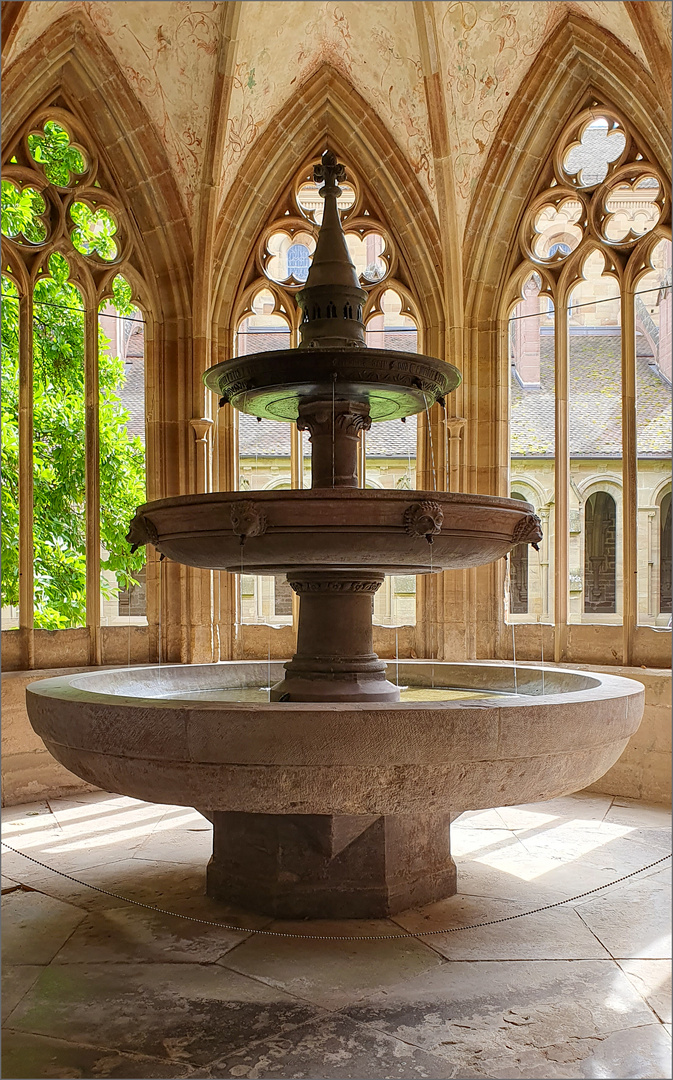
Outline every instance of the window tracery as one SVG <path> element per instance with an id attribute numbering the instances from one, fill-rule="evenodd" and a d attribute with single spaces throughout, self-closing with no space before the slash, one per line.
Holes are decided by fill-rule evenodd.
<path id="1" fill-rule="evenodd" d="M 3 580 L 3 628 L 18 626 L 24 631 L 24 666 L 32 666 L 35 629 L 88 628 L 90 663 L 101 662 L 101 626 L 120 623 L 124 607 L 133 610 L 135 623 L 148 621 L 137 606 L 144 589 L 144 556 L 132 555 L 125 540 L 129 513 L 145 498 L 144 355 L 143 283 L 131 226 L 113 181 L 90 136 L 76 115 L 56 102 L 33 115 L 9 146 L 2 172 L 3 320 L 3 382 L 11 391 L 3 404 L 3 423 L 9 440 L 2 456 L 7 478 L 15 475 L 17 491 L 9 494 L 10 528 L 2 546 L 19 552 L 15 567 Z M 128 323 L 141 330 L 130 336 Z"/>
<path id="2" fill-rule="evenodd" d="M 528 593 L 524 608 L 514 621 L 549 621 L 557 624 L 557 660 L 564 647 L 564 628 L 573 622 L 624 622 L 624 655 L 628 655 L 637 624 L 662 625 L 660 581 L 662 577 L 659 518 L 652 493 L 670 467 L 671 449 L 670 353 L 670 192 L 667 179 L 624 114 L 592 98 L 564 127 L 541 175 L 538 189 L 522 216 L 518 236 L 519 254 L 505 294 L 510 366 L 510 449 L 512 486 L 523 483 L 527 471 L 549 491 L 549 532 L 552 542 L 540 582 L 534 580 L 533 560 L 528 568 Z M 614 573 L 614 594 L 597 599 L 588 595 L 587 551 L 597 544 L 593 513 L 581 492 L 600 489 L 601 474 L 617 499 L 610 573 Z M 547 609 L 537 594 L 546 592 L 553 599 Z M 592 570 L 591 589 L 598 590 Z"/>

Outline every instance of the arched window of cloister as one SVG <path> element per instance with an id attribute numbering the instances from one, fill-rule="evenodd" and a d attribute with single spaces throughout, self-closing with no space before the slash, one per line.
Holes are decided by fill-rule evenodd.
<path id="1" fill-rule="evenodd" d="M 322 218 L 323 202 L 313 178 L 314 159 L 299 170 L 265 223 L 247 266 L 236 307 L 234 351 L 236 355 L 296 347 L 299 340 L 299 312 L 294 297 L 307 278 Z M 356 171 L 349 166 L 338 203 L 349 251 L 367 298 L 363 315 L 367 347 L 417 351 L 419 331 L 418 307 L 408 272 L 391 232 Z M 298 431 L 295 424 L 271 423 L 240 413 L 235 416 L 239 489 L 246 490 L 285 486 L 304 489 L 311 486 L 309 433 Z M 417 417 L 408 417 L 405 421 L 381 421 L 363 434 L 358 477 L 362 487 L 413 489 L 416 485 Z M 284 577 L 241 576 L 239 608 L 242 623 L 280 625 L 292 624 L 292 600 Z M 374 623 L 391 626 L 415 623 L 416 578 L 411 574 L 390 577 L 375 596 Z"/>
<path id="2" fill-rule="evenodd" d="M 520 256 L 506 291 L 510 385 L 510 492 L 534 489 L 545 493 L 537 509 L 545 534 L 538 562 L 534 552 L 529 555 L 527 607 L 513 598 L 510 607 L 514 622 L 550 622 L 563 632 L 574 624 L 606 623 L 621 627 L 625 642 L 632 639 L 639 625 L 666 625 L 663 584 L 670 573 L 665 563 L 663 501 L 656 498 L 671 469 L 671 274 L 670 193 L 667 178 L 625 115 L 598 99 L 588 99 L 563 129 L 540 176 L 538 188 L 522 216 L 518 239 Z M 536 581 L 532 576 L 533 565 L 540 567 Z"/>
<path id="3" fill-rule="evenodd" d="M 616 612 L 617 581 L 616 570 L 616 543 L 617 523 L 616 504 L 614 499 L 608 492 L 598 491 L 590 495 L 585 504 L 584 515 L 584 597 L 583 604 L 585 613 L 609 614 Z"/>
<path id="4" fill-rule="evenodd" d="M 24 630 L 26 667 L 33 666 L 33 630 L 58 630 L 87 635 L 89 663 L 101 663 L 101 637 L 111 628 L 146 624 L 144 551 L 131 552 L 125 536 L 135 507 L 146 500 L 145 447 L 145 319 L 141 309 L 144 284 L 135 264 L 133 234 L 121 200 L 91 138 L 78 119 L 64 107 L 51 106 L 33 115 L 9 148 L 2 174 L 2 304 L 3 628 Z"/>

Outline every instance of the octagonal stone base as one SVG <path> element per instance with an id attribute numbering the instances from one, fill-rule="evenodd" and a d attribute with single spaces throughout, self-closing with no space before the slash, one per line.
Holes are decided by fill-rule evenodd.
<path id="1" fill-rule="evenodd" d="M 213 854 L 207 869 L 207 893 L 216 899 L 278 918 L 382 918 L 412 907 L 433 902 L 456 893 L 456 867 L 450 853 L 450 823 L 456 814 L 442 813 L 423 815 L 279 815 L 215 811 L 207 815 L 213 822 Z"/>

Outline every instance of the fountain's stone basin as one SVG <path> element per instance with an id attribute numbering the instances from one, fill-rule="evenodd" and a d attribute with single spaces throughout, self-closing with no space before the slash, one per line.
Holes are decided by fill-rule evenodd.
<path id="1" fill-rule="evenodd" d="M 56 759 L 77 776 L 106 790 L 153 802 L 186 805 L 211 810 L 272 814 L 388 815 L 460 811 L 547 799 L 581 789 L 595 781 L 613 765 L 640 724 L 645 694 L 641 683 L 616 676 L 551 669 L 543 669 L 517 666 L 517 695 L 512 665 L 493 662 L 454 664 L 413 660 L 389 665 L 388 677 L 417 686 L 442 686 L 501 691 L 502 697 L 373 705 L 293 703 L 260 703 L 180 699 L 180 695 L 215 687 L 267 687 L 284 675 L 281 664 L 252 661 L 206 665 L 141 667 L 72 675 L 33 683 L 27 689 L 28 712 L 33 728 Z"/>
<path id="2" fill-rule="evenodd" d="M 460 493 L 319 488 L 310 490 L 275 490 L 260 492 L 223 492 L 178 496 L 140 505 L 131 525 L 129 540 L 136 544 L 153 543 L 158 550 L 178 563 L 200 568 L 267 574 L 284 571 L 336 567 L 342 570 L 371 567 L 386 573 L 414 574 L 482 565 L 506 555 L 517 543 L 540 540 L 541 533 L 531 505 L 518 500 Z M 428 544 L 422 529 L 439 527 Z"/>

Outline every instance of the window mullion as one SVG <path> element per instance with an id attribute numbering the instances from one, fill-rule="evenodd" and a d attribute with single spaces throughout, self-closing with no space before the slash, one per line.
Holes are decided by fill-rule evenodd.
<path id="1" fill-rule="evenodd" d="M 554 637 L 555 663 L 564 660 L 567 651 L 568 625 L 569 545 L 569 453 L 568 420 L 569 393 L 568 323 L 567 298 L 565 294 L 557 300 L 555 310 L 555 484 L 555 540 Z"/>
<path id="2" fill-rule="evenodd" d="M 90 664 L 101 664 L 100 593 L 100 449 L 99 426 L 98 315 L 95 305 L 89 300 L 86 305 L 85 320 L 84 360 L 85 364 L 85 485 L 86 557 L 86 621 L 89 632 Z"/>
<path id="3" fill-rule="evenodd" d="M 633 284 L 622 282 L 621 293 L 622 377 L 622 448 L 623 490 L 623 664 L 631 664 L 638 606 L 637 579 L 637 440 L 635 346 L 635 302 Z"/>
<path id="4" fill-rule="evenodd" d="M 34 575 L 33 506 L 33 305 L 32 288 L 19 299 L 19 624 L 21 628 L 24 666 L 30 670 L 35 667 L 34 644 Z"/>

